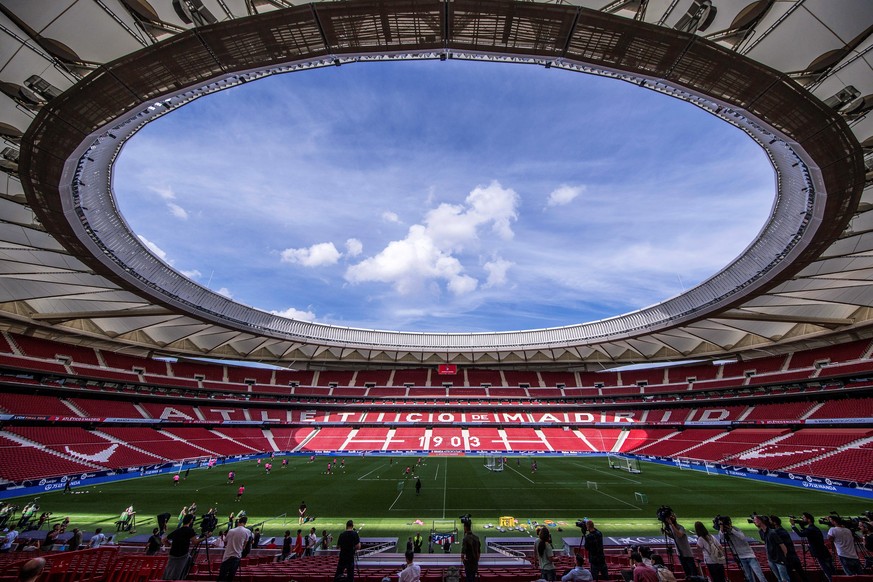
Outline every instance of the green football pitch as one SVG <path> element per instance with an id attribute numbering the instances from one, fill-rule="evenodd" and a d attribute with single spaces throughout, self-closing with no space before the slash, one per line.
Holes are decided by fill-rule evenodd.
<path id="1" fill-rule="evenodd" d="M 298 526 L 297 508 L 304 500 L 314 521 L 305 525 L 337 534 L 348 519 L 353 519 L 364 537 L 407 537 L 421 531 L 425 535 L 436 522 L 438 531 L 446 531 L 453 521 L 460 528 L 459 515 L 471 513 L 476 533 L 496 537 L 531 536 L 531 523 L 554 522 L 553 537 L 579 536 L 575 522 L 582 517 L 592 518 L 606 536 L 658 535 L 657 507 L 669 504 L 689 529 L 697 519 L 709 525 L 716 514 L 730 515 L 741 529 L 752 531 L 745 517 L 754 512 L 784 516 L 808 511 L 820 517 L 834 510 L 849 516 L 871 509 L 867 500 L 820 492 L 642 462 L 639 475 L 608 468 L 606 457 L 537 458 L 538 471 L 532 474 L 529 460 L 510 458 L 503 472 L 487 471 L 481 457 L 424 457 L 416 472 L 422 483 L 420 495 L 416 495 L 415 478 L 404 479 L 405 468 L 418 460 L 413 457 L 345 457 L 345 470 L 336 465 L 332 475 L 324 474 L 328 458 L 289 457 L 289 465 L 283 468 L 278 457 L 269 476 L 254 460 L 194 470 L 175 487 L 169 474 L 74 489 L 72 495 L 53 492 L 39 497 L 40 511 L 52 511 L 55 517 L 70 516 L 72 524 L 90 530 L 100 526 L 112 531 L 122 509 L 133 504 L 137 512 L 137 533 L 150 533 L 158 513 L 171 512 L 173 528 L 181 508 L 196 501 L 200 514 L 215 506 L 222 525 L 231 511 L 246 510 L 250 526 L 263 522 L 266 535 L 281 535 L 286 528 L 295 532 Z M 499 516 L 513 516 L 526 531 L 498 532 Z M 240 502 L 235 501 L 237 487 L 243 483 L 247 489 Z M 226 484 L 228 470 L 236 471 L 236 485 Z"/>

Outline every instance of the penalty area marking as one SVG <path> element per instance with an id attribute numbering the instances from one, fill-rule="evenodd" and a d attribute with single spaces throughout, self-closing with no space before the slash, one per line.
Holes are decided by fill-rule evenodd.
<path id="1" fill-rule="evenodd" d="M 630 482 L 634 484 L 644 484 L 640 481 L 624 477 L 620 475 L 616 475 L 612 472 L 604 471 L 600 469 L 579 463 L 572 463 L 575 465 L 589 470 L 593 470 L 600 473 L 607 474 L 614 477 Z"/>
<path id="2" fill-rule="evenodd" d="M 376 480 L 374 479 L 365 479 L 367 476 L 371 474 L 384 467 L 384 462 L 383 464 L 378 466 L 372 470 L 358 478 L 359 482 L 361 480 Z"/>
<path id="3" fill-rule="evenodd" d="M 393 509 L 397 502 L 400 498 L 402 496 L 403 490 L 401 490 L 398 494 L 394 501 L 389 508 L 389 511 L 393 510 Z"/>
<path id="4" fill-rule="evenodd" d="M 535 482 L 517 470 L 509 466 L 508 468 L 519 475 L 526 480 L 531 483 L 534 484 Z"/>

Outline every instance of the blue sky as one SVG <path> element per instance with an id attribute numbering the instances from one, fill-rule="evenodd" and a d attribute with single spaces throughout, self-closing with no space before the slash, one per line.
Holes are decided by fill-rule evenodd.
<path id="1" fill-rule="evenodd" d="M 148 125 L 125 146 L 115 169 L 115 191 L 125 218 L 156 255 L 192 279 L 249 306 L 306 320 L 365 328 L 434 331 L 487 331 L 549 327 L 610 317 L 664 300 L 714 274 L 742 251 L 760 230 L 772 205 L 775 176 L 762 150 L 742 132 L 690 105 L 623 82 L 543 67 L 451 61 L 360 63 L 276 76 L 202 98 Z"/>

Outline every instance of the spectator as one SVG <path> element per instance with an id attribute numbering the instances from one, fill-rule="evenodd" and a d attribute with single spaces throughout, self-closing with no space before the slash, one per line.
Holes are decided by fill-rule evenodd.
<path id="1" fill-rule="evenodd" d="M 719 533 L 719 541 L 723 543 L 727 543 L 734 553 L 745 575 L 746 580 L 750 582 L 766 582 L 766 578 L 760 564 L 745 535 L 742 531 L 732 525 L 731 521 L 725 517 L 721 524 L 721 529 Z"/>
<path id="2" fill-rule="evenodd" d="M 153 528 L 152 534 L 149 538 L 147 542 L 146 551 L 146 555 L 156 555 L 160 549 L 162 545 L 162 540 L 160 536 L 160 528 Z"/>
<path id="3" fill-rule="evenodd" d="M 407 551 L 405 554 L 406 566 L 399 574 L 398 582 L 420 582 L 421 568 L 416 564 L 414 564 L 414 551 Z"/>
<path id="4" fill-rule="evenodd" d="M 643 559 L 640 553 L 634 551 L 631 555 L 631 559 L 633 571 L 633 582 L 659 582 L 658 572 L 654 568 L 643 563 Z"/>
<path id="5" fill-rule="evenodd" d="M 325 530 L 323 530 L 322 536 L 319 541 L 319 549 L 325 550 L 329 549 L 332 542 L 332 536 Z"/>
<path id="6" fill-rule="evenodd" d="M 834 545 L 836 552 L 841 564 L 845 575 L 862 575 L 862 566 L 855 547 L 855 540 L 854 536 L 850 530 L 846 528 L 842 518 L 832 515 L 829 518 L 832 526 L 829 530 L 827 535 Z"/>
<path id="7" fill-rule="evenodd" d="M 283 538 L 282 549 L 282 553 L 279 561 L 283 561 L 288 560 L 292 552 L 291 551 L 292 538 L 290 530 L 286 530 Z"/>
<path id="8" fill-rule="evenodd" d="M 464 535 L 461 545 L 461 557 L 465 572 L 465 578 L 466 582 L 475 582 L 478 572 L 478 565 L 481 554 L 481 544 L 479 539 L 472 531 L 471 521 L 467 520 L 464 523 Z"/>
<path id="9" fill-rule="evenodd" d="M 556 580 L 556 572 L 554 562 L 555 558 L 551 541 L 551 536 L 547 527 L 541 527 L 538 533 L 538 540 L 535 544 L 534 549 L 535 553 L 541 573 L 542 579 L 552 582 Z"/>
<path id="10" fill-rule="evenodd" d="M 697 540 L 697 544 L 703 554 L 703 558 L 709 572 L 712 582 L 726 582 L 725 573 L 725 553 L 720 543 L 710 534 L 705 526 L 702 522 L 698 521 L 694 524 Z"/>
<path id="11" fill-rule="evenodd" d="M 83 539 L 83 534 L 79 528 L 74 528 L 72 531 L 73 534 L 71 538 L 68 543 L 68 551 L 77 551 L 81 547 Z"/>
<path id="12" fill-rule="evenodd" d="M 338 536 L 337 545 L 339 551 L 339 558 L 334 578 L 337 579 L 344 573 L 348 582 L 353 582 L 354 578 L 354 566 L 356 553 L 361 547 L 361 542 L 358 534 L 354 528 L 353 520 L 348 520 L 346 526 L 346 530 Z"/>
<path id="13" fill-rule="evenodd" d="M 656 570 L 660 582 L 677 582 L 674 574 L 665 565 L 663 559 L 660 555 L 656 554 L 652 556 L 652 567 Z M 754 582 L 754 579 L 750 579 L 750 582 Z"/>
<path id="14" fill-rule="evenodd" d="M 247 522 L 247 517 L 243 516 L 238 519 L 237 526 L 229 531 L 226 538 L 226 543 L 220 568 L 217 580 L 220 582 L 231 582 L 234 578 L 242 558 L 250 551 L 253 538 L 252 534 L 245 526 Z"/>
<path id="15" fill-rule="evenodd" d="M 2 544 L 0 544 L 0 552 L 10 552 L 15 543 L 17 538 L 19 534 L 16 529 L 15 525 L 11 525 L 13 526 L 8 530 L 3 538 Z"/>
<path id="16" fill-rule="evenodd" d="M 561 578 L 561 582 L 591 582 L 593 579 L 592 574 L 584 566 L 584 556 L 580 553 L 576 553 L 576 566 L 568 572 Z"/>
<path id="17" fill-rule="evenodd" d="M 17 578 L 17 582 L 35 582 L 43 572 L 46 564 L 46 562 L 44 558 L 39 557 L 31 559 L 24 563 L 19 571 Z"/>
<path id="18" fill-rule="evenodd" d="M 97 528 L 94 535 L 91 538 L 89 542 L 89 548 L 97 548 L 106 542 L 106 536 L 102 532 L 102 528 Z"/>
<path id="19" fill-rule="evenodd" d="M 302 557 L 305 551 L 305 547 L 302 534 L 302 530 L 298 528 L 297 532 L 294 545 L 294 549 L 295 557 L 298 558 Z"/>
<path id="20" fill-rule="evenodd" d="M 314 555 L 314 553 L 317 547 L 319 540 L 315 527 L 311 527 L 310 531 L 306 539 L 306 544 L 305 555 L 310 556 Z"/>

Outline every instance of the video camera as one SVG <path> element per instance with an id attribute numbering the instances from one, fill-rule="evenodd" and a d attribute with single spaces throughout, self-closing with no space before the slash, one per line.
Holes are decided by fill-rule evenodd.
<path id="1" fill-rule="evenodd" d="M 466 513 L 468 514 L 461 515 L 459 518 L 462 524 L 467 525 L 471 525 L 471 517 L 472 517 L 470 513 Z"/>
<path id="2" fill-rule="evenodd" d="M 732 519 L 728 516 L 723 516 L 719 514 L 714 517 L 712 522 L 714 530 L 722 531 L 725 527 L 729 528 L 732 527 Z"/>
<path id="3" fill-rule="evenodd" d="M 662 505 L 657 509 L 656 514 L 657 519 L 662 522 L 666 522 L 674 513 L 670 506 Z"/>
<path id="4" fill-rule="evenodd" d="M 581 519 L 576 521 L 575 523 L 576 527 L 578 527 L 582 529 L 587 529 L 587 523 L 589 520 L 586 516 Z"/>
<path id="5" fill-rule="evenodd" d="M 828 517 L 819 518 L 818 523 L 825 525 L 830 525 L 832 518 L 842 523 L 847 528 L 854 532 L 858 531 L 862 522 L 870 522 L 873 516 L 873 512 L 868 511 L 861 515 L 853 517 L 842 517 L 837 511 L 831 511 Z"/>
<path id="6" fill-rule="evenodd" d="M 214 513 L 207 513 L 202 516 L 200 525 L 201 531 L 201 535 L 213 532 L 216 528 L 218 524 L 218 519 Z"/>

